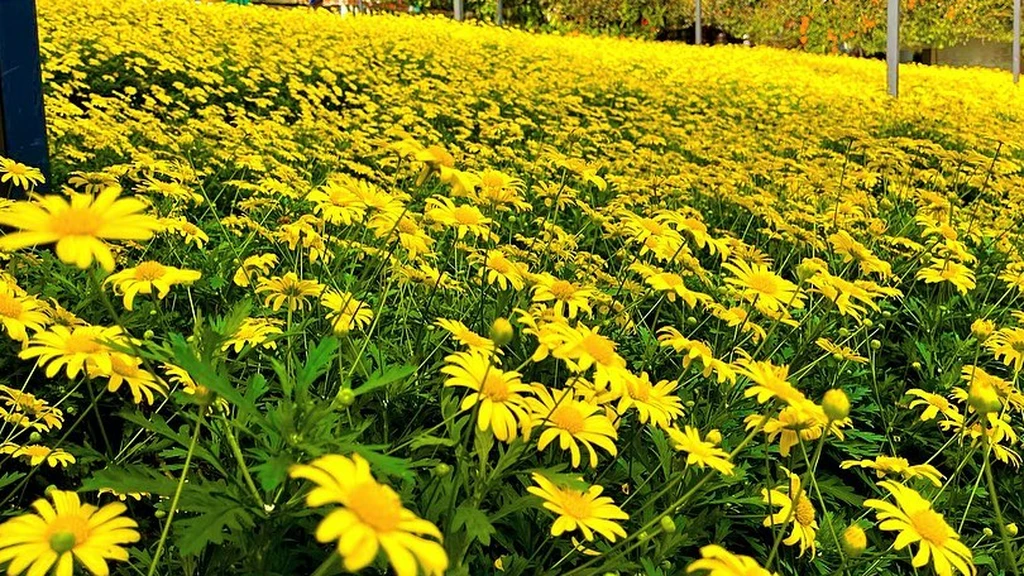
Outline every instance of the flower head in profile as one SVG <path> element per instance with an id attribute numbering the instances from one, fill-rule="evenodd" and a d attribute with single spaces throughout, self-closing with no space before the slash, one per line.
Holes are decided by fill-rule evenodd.
<path id="1" fill-rule="evenodd" d="M 500 349 L 497 348 L 494 341 L 489 338 L 480 335 L 470 329 L 461 321 L 442 318 L 439 318 L 434 324 L 448 332 L 461 345 L 466 347 L 471 352 L 481 352 L 489 354 L 496 351 L 500 353 Z"/>
<path id="2" fill-rule="evenodd" d="M 569 487 L 560 487 L 540 474 L 533 472 L 532 477 L 536 486 L 527 487 L 527 491 L 543 499 L 543 507 L 558 515 L 551 529 L 551 534 L 556 537 L 568 532 L 579 530 L 587 541 L 593 541 L 595 533 L 613 542 L 619 537 L 627 537 L 626 532 L 617 521 L 626 520 L 630 517 L 618 507 L 610 497 L 602 496 L 603 488 L 597 485 L 591 486 L 584 490 L 580 490 Z"/>
<path id="3" fill-rule="evenodd" d="M 759 565 L 756 560 L 748 556 L 734 554 L 717 545 L 707 545 L 700 549 L 701 559 L 696 560 L 689 565 L 686 570 L 687 574 L 697 573 L 701 576 L 776 576 L 776 573 L 770 572 Z"/>
<path id="4" fill-rule="evenodd" d="M 243 260 L 233 277 L 233 282 L 237 285 L 243 287 L 249 286 L 251 282 L 258 278 L 268 275 L 278 261 L 277 255 L 272 253 L 261 254 L 250 256 Z"/>
<path id="5" fill-rule="evenodd" d="M 112 370 L 112 343 L 123 343 L 123 336 L 120 327 L 85 326 L 70 328 L 55 324 L 46 331 L 38 333 L 30 339 L 25 349 L 18 354 L 21 359 L 37 358 L 37 364 L 46 366 L 45 375 L 51 379 L 64 367 L 69 379 L 88 369 L 93 374 L 110 374 Z"/>
<path id="6" fill-rule="evenodd" d="M 10 182 L 14 185 L 27 190 L 33 189 L 35 185 L 42 184 L 45 180 L 44 176 L 39 169 L 17 162 L 11 159 L 0 156 L 0 183 L 5 183 Z"/>
<path id="7" fill-rule="evenodd" d="M 317 281 L 300 279 L 294 272 L 289 272 L 282 276 L 277 276 L 260 279 L 256 291 L 258 293 L 266 293 L 264 305 L 269 306 L 275 311 L 280 310 L 286 304 L 289 311 L 302 310 L 307 306 L 306 298 L 313 296 L 318 297 L 324 290 L 324 286 Z"/>
<path id="8" fill-rule="evenodd" d="M 807 398 L 788 380 L 789 374 L 788 366 L 775 365 L 768 361 L 756 361 L 750 358 L 741 358 L 737 363 L 737 373 L 747 378 L 752 384 L 744 393 L 744 397 L 756 397 L 757 403 L 762 404 L 773 398 L 790 405 L 794 405 L 804 402 Z"/>
<path id="9" fill-rule="evenodd" d="M 638 376 L 627 373 L 625 388 L 616 407 L 616 411 L 621 415 L 630 408 L 634 408 L 638 414 L 638 418 L 641 423 L 649 423 L 668 430 L 674 420 L 683 414 L 682 400 L 674 393 L 678 385 L 677 381 L 662 380 L 656 383 L 652 383 L 647 372 L 643 372 Z"/>
<path id="10" fill-rule="evenodd" d="M 443 385 L 464 387 L 474 391 L 461 401 L 461 410 L 467 410 L 479 404 L 477 419 L 479 430 L 491 429 L 499 441 L 508 442 L 516 438 L 521 427 L 527 435 L 531 425 L 531 416 L 526 401 L 526 396 L 532 389 L 523 383 L 519 372 L 502 370 L 496 363 L 496 357 L 478 350 L 467 352 L 459 352 L 449 355 L 445 360 L 446 364 L 440 371 L 449 377 Z"/>
<path id="11" fill-rule="evenodd" d="M 239 353 L 247 346 L 254 348 L 261 347 L 265 349 L 276 349 L 277 343 L 275 338 L 283 334 L 283 321 L 271 318 L 255 318 L 251 317 L 244 319 L 233 334 L 222 344 L 222 350 L 233 349 L 234 353 Z"/>
<path id="12" fill-rule="evenodd" d="M 154 403 L 156 396 L 166 396 L 167 386 L 164 382 L 142 367 L 142 359 L 133 356 L 116 352 L 110 354 L 111 368 L 109 372 L 105 373 L 96 365 L 87 365 L 87 372 L 92 376 L 108 376 L 108 391 L 117 392 L 123 384 L 127 385 L 132 395 L 133 400 L 137 405 L 144 401 L 150 405 Z"/>
<path id="13" fill-rule="evenodd" d="M 321 296 L 320 301 L 321 305 L 328 309 L 327 320 L 331 323 L 333 330 L 336 334 L 343 335 L 347 334 L 353 330 L 360 329 L 368 325 L 373 320 L 373 312 L 369 305 L 357 299 L 350 293 L 327 289 Z"/>
<path id="14" fill-rule="evenodd" d="M 450 198 L 437 196 L 426 200 L 427 210 L 424 215 L 430 220 L 446 228 L 451 228 L 455 230 L 457 238 L 461 239 L 468 235 L 475 238 L 488 239 L 496 236 L 490 230 L 493 220 L 487 217 L 477 208 L 470 204 L 456 205 Z"/>
<path id="15" fill-rule="evenodd" d="M 848 460 L 841 463 L 841 469 L 847 469 L 855 466 L 875 470 L 879 479 L 888 475 L 898 475 L 905 479 L 919 477 L 927 480 L 937 487 L 941 486 L 942 473 L 937 469 L 929 464 L 911 465 L 907 459 L 903 458 L 880 455 L 873 460 Z"/>
<path id="16" fill-rule="evenodd" d="M 984 346 L 993 353 L 995 357 L 1008 367 L 1012 368 L 1015 372 L 1020 372 L 1024 367 L 1024 328 L 1005 327 L 996 331 L 984 342 Z"/>
<path id="17" fill-rule="evenodd" d="M 975 275 L 967 266 L 952 260 L 939 260 L 930 266 L 919 270 L 915 278 L 928 284 L 948 282 L 954 286 L 959 293 L 966 294 L 975 287 Z"/>
<path id="18" fill-rule="evenodd" d="M 976 571 L 971 550 L 959 540 L 959 536 L 953 528 L 947 524 L 942 515 L 933 509 L 930 502 L 913 489 L 888 479 L 878 483 L 895 499 L 895 504 L 877 499 L 869 499 L 864 502 L 865 506 L 876 510 L 879 528 L 884 531 L 899 531 L 894 546 L 895 550 L 901 550 L 914 543 L 918 543 L 918 549 L 911 560 L 915 568 L 925 567 L 930 561 L 939 576 L 950 576 L 956 572 L 966 575 L 974 575 Z"/>
<path id="19" fill-rule="evenodd" d="M 28 341 L 28 331 L 39 332 L 49 323 L 49 318 L 46 313 L 47 307 L 45 303 L 30 295 L 21 293 L 5 283 L 0 283 L 0 322 L 11 338 L 21 342 Z"/>
<path id="20" fill-rule="evenodd" d="M 108 277 L 103 284 L 114 284 L 115 293 L 123 294 L 123 303 L 126 309 L 131 312 L 136 294 L 156 294 L 159 299 L 165 298 L 169 293 L 172 285 L 193 283 L 201 277 L 201 273 L 195 270 L 181 269 L 164 265 L 156 261 L 151 260 L 143 262 L 132 268 L 125 269 Z"/>
<path id="21" fill-rule="evenodd" d="M 425 537 L 441 540 L 441 533 L 433 523 L 423 519 L 404 507 L 398 495 L 391 488 L 375 481 L 366 459 L 354 453 L 351 458 L 340 455 L 325 455 L 308 464 L 294 465 L 289 472 L 291 477 L 310 481 L 317 486 L 309 492 L 306 501 L 308 506 L 317 507 L 332 504 L 338 505 L 326 515 L 316 529 L 315 538 L 322 543 L 337 540 L 337 550 L 342 557 L 346 571 L 357 571 L 371 564 L 382 548 L 397 576 L 416 576 L 420 569 L 428 576 L 442 576 L 449 565 L 447 554 L 439 542 Z"/>
<path id="22" fill-rule="evenodd" d="M 791 534 L 781 542 L 787 545 L 799 545 L 801 556 L 809 547 L 813 558 L 816 549 L 815 542 L 818 525 L 815 517 L 816 511 L 807 494 L 802 488 L 800 477 L 784 468 L 782 469 L 789 479 L 787 485 L 778 489 L 762 489 L 762 500 L 773 507 L 780 507 L 780 509 L 769 514 L 763 522 L 764 526 L 786 525 L 792 522 L 793 526 Z"/>
<path id="23" fill-rule="evenodd" d="M 52 449 L 46 446 L 40 445 L 31 445 L 19 446 L 12 443 L 0 444 L 0 454 L 8 454 L 16 458 L 21 458 L 28 462 L 29 466 L 35 467 L 45 463 L 51 468 L 58 467 L 65 467 L 72 464 L 76 461 L 73 455 L 66 451 L 60 448 Z"/>
<path id="24" fill-rule="evenodd" d="M 148 205 L 135 198 L 119 198 L 120 188 L 110 187 L 95 196 L 89 194 L 71 193 L 70 203 L 64 196 L 49 195 L 17 203 L 8 210 L 0 213 L 0 224 L 18 229 L 0 238 L 0 250 L 10 251 L 32 246 L 56 243 L 56 254 L 61 261 L 85 269 L 96 259 L 107 272 L 114 269 L 113 255 L 105 240 L 148 240 L 161 226 L 159 220 L 143 213 Z"/>
<path id="25" fill-rule="evenodd" d="M 118 501 L 101 507 L 81 503 L 78 494 L 68 491 L 55 490 L 50 493 L 51 502 L 45 499 L 38 499 L 32 505 L 35 511 L 12 518 L 0 526 L 0 564 L 8 562 L 7 574 L 17 576 L 27 571 L 31 575 L 45 575 L 52 569 L 55 576 L 73 576 L 76 561 L 95 576 L 109 575 L 108 560 L 127 561 L 130 556 L 123 546 L 140 540 L 136 522 L 124 516 L 126 506 Z"/>
<path id="26" fill-rule="evenodd" d="M 734 466 L 730 459 L 729 454 L 707 439 L 702 439 L 699 431 L 695 428 L 688 425 L 681 431 L 676 428 L 669 428 L 668 432 L 676 450 L 687 452 L 687 464 L 695 465 L 700 468 L 709 467 L 724 475 L 732 475 Z"/>

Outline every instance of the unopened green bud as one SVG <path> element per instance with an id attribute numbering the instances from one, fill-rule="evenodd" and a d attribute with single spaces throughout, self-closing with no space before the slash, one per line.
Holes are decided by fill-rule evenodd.
<path id="1" fill-rule="evenodd" d="M 676 532 L 676 524 L 670 516 L 662 516 L 660 520 L 660 526 L 663 532 L 670 534 Z"/>
<path id="2" fill-rule="evenodd" d="M 349 407 L 355 402 L 356 396 L 354 392 L 351 388 L 343 388 L 336 394 L 336 400 L 339 405 L 343 407 Z"/>

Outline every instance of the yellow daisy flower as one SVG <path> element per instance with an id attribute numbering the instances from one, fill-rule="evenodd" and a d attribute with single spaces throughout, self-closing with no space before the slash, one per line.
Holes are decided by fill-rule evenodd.
<path id="1" fill-rule="evenodd" d="M 916 274 L 916 279 L 921 280 L 928 284 L 947 282 L 951 283 L 961 294 L 966 294 L 976 286 L 974 274 L 967 266 L 951 260 L 945 260 L 936 262 L 930 266 L 922 269 Z"/>
<path id="2" fill-rule="evenodd" d="M 246 318 L 241 323 L 236 331 L 222 344 L 222 350 L 232 349 L 237 355 L 245 346 L 260 347 L 267 349 L 277 349 L 277 344 L 274 337 L 283 334 L 283 321 L 271 318 Z"/>
<path id="3" fill-rule="evenodd" d="M 425 216 L 430 220 L 446 227 L 455 229 L 457 238 L 463 239 L 466 235 L 487 240 L 493 236 L 490 227 L 494 220 L 484 216 L 482 212 L 474 206 L 467 204 L 456 206 L 450 198 L 437 196 L 427 199 Z"/>
<path id="4" fill-rule="evenodd" d="M 275 311 L 279 311 L 286 303 L 289 311 L 302 310 L 306 307 L 306 298 L 310 296 L 319 296 L 324 290 L 324 286 L 315 280 L 300 280 L 294 272 L 289 272 L 282 276 L 277 276 L 266 278 L 260 278 L 256 291 L 258 293 L 267 293 L 263 304 L 270 307 Z"/>
<path id="5" fill-rule="evenodd" d="M 44 575 L 52 568 L 55 576 L 73 576 L 75 559 L 95 576 L 109 575 L 108 560 L 128 561 L 129 555 L 123 546 L 140 540 L 136 522 L 122 515 L 126 510 L 125 505 L 119 502 L 108 504 L 100 508 L 87 504 L 82 504 L 77 494 L 69 491 L 54 490 L 50 494 L 53 504 L 45 499 L 38 499 L 32 505 L 36 513 L 28 513 L 12 518 L 0 526 L 0 563 L 10 562 L 7 569 L 9 575 L 16 576 L 28 570 L 30 575 Z"/>
<path id="6" fill-rule="evenodd" d="M 589 301 L 595 296 L 593 289 L 581 286 L 568 281 L 559 279 L 548 274 L 538 275 L 538 283 L 531 288 L 534 292 L 532 302 L 552 302 L 557 314 L 572 319 L 576 317 L 581 311 L 589 315 L 593 312 Z"/>
<path id="7" fill-rule="evenodd" d="M 638 376 L 627 373 L 626 384 L 615 410 L 621 415 L 631 408 L 635 408 L 638 414 L 638 418 L 641 423 L 649 423 L 668 430 L 674 420 L 683 414 L 682 400 L 674 393 L 678 385 L 677 381 L 662 380 L 655 384 L 651 383 L 649 375 L 644 371 Z"/>
<path id="8" fill-rule="evenodd" d="M 995 332 L 984 342 L 984 346 L 993 353 L 996 359 L 1017 372 L 1021 371 L 1024 366 L 1024 328 L 1005 327 Z"/>
<path id="9" fill-rule="evenodd" d="M 33 445 L 19 446 L 8 443 L 0 446 L 0 454 L 9 454 L 16 458 L 22 458 L 28 461 L 28 464 L 33 467 L 39 466 L 45 462 L 50 468 L 59 467 L 65 467 L 72 464 L 76 461 L 73 455 L 59 448 L 54 449 L 41 445 Z"/>
<path id="10" fill-rule="evenodd" d="M 28 331 L 39 332 L 49 323 L 49 318 L 45 312 L 47 308 L 46 304 L 31 296 L 19 294 L 7 284 L 0 284 L 0 321 L 11 338 L 18 341 L 23 342 L 28 341 Z"/>
<path id="11" fill-rule="evenodd" d="M 504 371 L 497 366 L 494 357 L 481 350 L 451 354 L 445 360 L 446 364 L 440 371 L 449 376 L 443 385 L 465 387 L 474 391 L 463 399 L 459 408 L 466 411 L 479 403 L 477 422 L 479 430 L 491 429 L 498 440 L 508 442 L 516 438 L 520 427 L 527 435 L 531 426 L 531 417 L 524 394 L 531 392 L 531 387 L 522 383 L 520 373 L 513 371 Z"/>
<path id="12" fill-rule="evenodd" d="M 343 335 L 347 334 L 353 330 L 363 329 L 373 320 L 373 312 L 368 304 L 354 298 L 353 294 L 346 292 L 338 292 L 328 288 L 321 296 L 320 304 L 328 309 L 327 319 L 332 325 L 333 330 L 336 334 Z"/>
<path id="13" fill-rule="evenodd" d="M 356 571 L 371 565 L 382 547 L 397 576 L 417 576 L 419 568 L 428 576 L 442 576 L 448 566 L 448 557 L 440 543 L 424 538 L 422 534 L 441 541 L 441 533 L 434 524 L 420 518 L 403 506 L 399 497 L 391 488 L 376 481 L 366 460 L 354 453 L 351 458 L 339 455 L 325 455 L 306 465 L 294 465 L 290 471 L 290 477 L 309 480 L 317 485 L 309 493 L 306 500 L 308 506 L 315 507 L 331 504 L 339 505 L 326 515 L 316 529 L 315 539 L 323 544 L 337 539 L 337 551 L 343 557 L 345 570 Z"/>
<path id="14" fill-rule="evenodd" d="M 700 573 L 704 576 L 774 576 L 778 575 L 763 568 L 753 558 L 743 555 L 736 555 L 717 545 L 708 545 L 700 548 L 701 558 L 689 564 L 686 570 L 687 574 Z"/>
<path id="15" fill-rule="evenodd" d="M 596 533 L 613 542 L 619 537 L 626 538 L 627 534 L 618 521 L 628 520 L 629 516 L 617 506 L 610 497 L 602 496 L 603 487 L 596 485 L 589 487 L 586 491 L 559 487 L 543 476 L 534 472 L 531 477 L 537 486 L 528 486 L 526 491 L 543 499 L 543 507 L 558 515 L 551 529 L 551 534 L 556 537 L 568 532 L 579 530 L 587 541 L 593 541 Z"/>
<path id="16" fill-rule="evenodd" d="M 168 295 L 172 285 L 181 284 L 190 284 L 201 278 L 201 273 L 197 271 L 167 266 L 155 261 L 149 260 L 111 275 L 105 280 L 103 284 L 114 284 L 115 293 L 123 294 L 123 303 L 126 310 L 132 311 L 134 300 L 137 294 L 153 294 L 155 289 L 158 299 L 163 299 Z"/>
<path id="17" fill-rule="evenodd" d="M 237 286 L 245 287 L 249 286 L 252 281 L 256 279 L 267 275 L 277 265 L 278 259 L 277 255 L 272 253 L 263 253 L 245 258 L 233 276 L 233 281 Z"/>
<path id="18" fill-rule="evenodd" d="M 554 337 L 547 343 L 551 348 L 550 352 L 553 357 L 564 361 L 571 371 L 578 373 L 584 373 L 594 368 L 593 382 L 598 389 L 610 389 L 615 397 L 620 396 L 624 390 L 629 376 L 625 359 L 616 352 L 616 342 L 598 333 L 599 328 L 591 328 L 579 323 L 575 328 L 561 323 L 553 325 Z"/>
<path id="19" fill-rule="evenodd" d="M 454 339 L 458 341 L 461 345 L 466 346 L 470 352 L 481 352 L 487 354 L 497 351 L 499 353 L 501 352 L 492 340 L 478 334 L 471 330 L 460 321 L 440 318 L 434 324 L 450 333 Z"/>
<path id="20" fill-rule="evenodd" d="M 947 524 L 942 515 L 933 509 L 931 503 L 914 490 L 896 482 L 885 480 L 878 484 L 893 496 L 896 505 L 876 498 L 864 501 L 866 507 L 876 509 L 880 530 L 899 532 L 894 545 L 895 550 L 901 550 L 914 543 L 918 543 L 918 550 L 912 559 L 912 564 L 916 569 L 926 566 L 930 561 L 938 576 L 951 576 L 956 572 L 972 576 L 976 573 L 971 550 L 961 542 L 955 530 Z"/>
<path id="21" fill-rule="evenodd" d="M 763 522 L 764 526 L 786 525 L 792 521 L 793 527 L 791 534 L 781 542 L 787 545 L 799 545 L 801 557 L 809 547 L 812 558 L 816 552 L 815 540 L 818 527 L 815 517 L 816 511 L 808 496 L 801 486 L 800 477 L 786 469 L 781 468 L 788 477 L 788 484 L 783 488 L 787 491 L 782 493 L 781 489 L 762 489 L 762 500 L 773 507 L 782 507 L 777 511 L 770 513 Z"/>
<path id="22" fill-rule="evenodd" d="M 580 443 L 588 450 L 590 467 L 597 467 L 598 457 L 592 445 L 597 445 L 613 456 L 618 455 L 614 441 L 618 436 L 611 419 L 604 412 L 598 404 L 575 398 L 572 389 L 551 390 L 540 384 L 534 384 L 533 389 L 535 396 L 527 399 L 533 413 L 533 421 L 540 424 L 544 429 L 538 440 L 538 451 L 542 451 L 549 444 L 557 438 L 561 449 L 570 451 L 572 468 L 580 467 L 581 460 Z"/>
<path id="23" fill-rule="evenodd" d="M 135 403 L 139 404 L 145 399 L 146 403 L 150 405 L 154 403 L 156 395 L 166 396 L 167 390 L 166 384 L 141 367 L 142 359 L 120 353 L 115 352 L 110 355 L 111 369 L 109 373 L 104 373 L 92 365 L 86 367 L 91 376 L 108 376 L 108 391 L 117 392 L 123 384 L 127 384 Z"/>
<path id="24" fill-rule="evenodd" d="M 774 398 L 791 405 L 796 405 L 806 400 L 805 396 L 792 384 L 788 380 L 788 366 L 777 366 L 768 361 L 755 361 L 750 358 L 741 358 L 737 363 L 737 373 L 747 378 L 752 384 L 744 393 L 744 397 L 756 397 L 758 404 L 763 404 L 769 400 Z"/>
<path id="25" fill-rule="evenodd" d="M 840 467 L 845 470 L 855 466 L 863 468 L 874 469 L 878 477 L 882 478 L 888 474 L 895 474 L 907 479 L 918 477 L 924 478 L 939 488 L 942 484 L 943 474 L 933 466 L 927 464 L 917 465 L 911 465 L 907 459 L 903 458 L 879 455 L 873 460 L 847 460 L 842 462 Z"/>
<path id="26" fill-rule="evenodd" d="M 87 368 L 97 374 L 110 374 L 112 370 L 111 355 L 113 351 L 107 344 L 122 342 L 123 336 L 119 327 L 86 326 L 71 328 L 55 324 L 46 331 L 38 333 L 30 339 L 25 349 L 18 354 L 21 359 L 37 358 L 38 366 L 46 365 L 45 375 L 51 379 L 65 366 L 68 379 L 72 379 Z"/>
<path id="27" fill-rule="evenodd" d="M 731 263 L 727 263 L 722 266 L 734 275 L 726 278 L 725 282 L 740 289 L 742 297 L 746 300 L 768 310 L 779 311 L 786 307 L 797 308 L 803 308 L 803 296 L 797 286 L 774 273 L 767 266 L 760 264 L 749 264 L 741 259 Z"/>
<path id="28" fill-rule="evenodd" d="M 673 427 L 668 429 L 669 438 L 673 441 L 675 449 L 687 453 L 686 463 L 700 468 L 709 467 L 725 475 L 732 475 L 734 466 L 729 459 L 729 454 L 710 441 L 702 440 L 699 432 L 696 428 L 686 425 L 683 432 Z"/>
<path id="29" fill-rule="evenodd" d="M 119 198 L 120 189 L 113 187 L 104 190 L 97 195 L 72 193 L 69 203 L 63 196 L 49 195 L 18 203 L 7 211 L 0 213 L 0 224 L 19 229 L 0 238 L 0 250 L 10 251 L 32 246 L 55 243 L 57 256 L 64 262 L 85 269 L 96 259 L 105 270 L 112 271 L 114 267 L 113 255 L 104 240 L 148 240 L 161 226 L 157 219 L 144 214 L 146 204 L 135 198 Z"/>
<path id="30" fill-rule="evenodd" d="M 38 168 L 33 167 L 17 162 L 11 159 L 0 156 L 0 183 L 10 182 L 14 185 L 27 190 L 33 189 L 35 185 L 43 183 L 45 180 L 44 176 Z"/>

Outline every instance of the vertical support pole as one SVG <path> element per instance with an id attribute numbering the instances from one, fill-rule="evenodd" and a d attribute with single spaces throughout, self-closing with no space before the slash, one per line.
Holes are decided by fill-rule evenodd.
<path id="1" fill-rule="evenodd" d="M 462 21 L 464 18 L 464 0 L 454 0 L 454 19 L 457 21 Z"/>
<path id="2" fill-rule="evenodd" d="M 1013 80 L 1014 84 L 1018 84 L 1021 70 L 1021 0 L 1014 0 L 1013 17 L 1014 17 L 1013 26 L 1013 45 L 1012 66 Z"/>
<path id="3" fill-rule="evenodd" d="M 496 0 L 496 24 L 500 26 L 503 25 L 503 0 Z"/>
<path id="4" fill-rule="evenodd" d="M 702 45 L 702 9 L 701 0 L 695 0 L 695 22 L 694 27 L 695 39 L 694 43 L 697 45 Z"/>
<path id="5" fill-rule="evenodd" d="M 49 161 L 43 107 L 39 49 L 35 0 L 0 0 L 0 154 L 21 163 L 40 169 L 49 181 Z M 11 187 L 2 195 L 10 197 L 11 192 L 19 193 L 20 189 Z M 38 190 L 47 190 L 44 184 Z"/>
<path id="6" fill-rule="evenodd" d="M 888 70 L 887 75 L 888 94 L 893 97 L 898 97 L 899 87 L 899 61 L 900 57 L 899 44 L 899 0 L 888 0 L 887 11 L 887 66 Z"/>

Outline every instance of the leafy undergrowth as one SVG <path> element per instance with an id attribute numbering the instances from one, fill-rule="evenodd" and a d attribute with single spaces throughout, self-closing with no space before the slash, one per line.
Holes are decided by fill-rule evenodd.
<path id="1" fill-rule="evenodd" d="M 11 574 L 111 570 L 123 574 L 329 574 L 344 570 L 396 574 L 807 574 L 1018 573 L 1022 397 L 1017 375 L 1024 362 L 1021 237 L 1024 158 L 1020 95 L 1003 72 L 904 67 L 900 101 L 885 97 L 882 63 L 735 47 L 695 48 L 619 40 L 545 36 L 430 18 L 360 17 L 166 0 L 42 0 L 40 6 L 44 77 L 53 162 L 49 193 L 3 205 L 5 263 L 0 293 L 5 384 L 0 390 L 0 562 Z M 19 188 L 39 187 L 40 173 L 4 159 L 0 178 Z"/>

